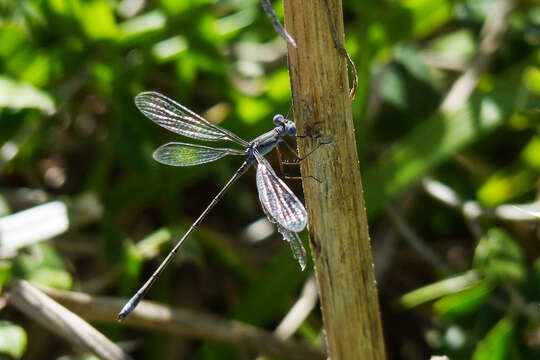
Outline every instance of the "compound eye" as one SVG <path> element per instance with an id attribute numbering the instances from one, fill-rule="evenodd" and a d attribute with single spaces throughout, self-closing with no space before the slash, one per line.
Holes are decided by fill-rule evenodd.
<path id="1" fill-rule="evenodd" d="M 273 117 L 273 121 L 274 125 L 279 126 L 280 126 L 284 123 L 284 119 L 283 115 L 279 114 L 278 114 Z"/>
<path id="2" fill-rule="evenodd" d="M 296 126 L 294 122 L 288 121 L 285 125 L 285 129 L 286 131 L 289 136 L 295 136 L 296 134 Z"/>

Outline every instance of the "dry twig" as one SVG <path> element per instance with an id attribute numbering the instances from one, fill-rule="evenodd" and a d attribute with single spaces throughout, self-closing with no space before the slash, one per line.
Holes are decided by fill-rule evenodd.
<path id="1" fill-rule="evenodd" d="M 123 350 L 104 336 L 93 327 L 78 316 L 56 302 L 36 287 L 28 282 L 23 280 L 16 280 L 13 287 L 10 290 L 10 304 L 26 315 L 74 345 L 103 359 L 112 360 L 125 360 L 130 358 Z"/>
<path id="2" fill-rule="evenodd" d="M 123 325 L 175 334 L 185 335 L 208 340 L 212 340 L 237 346 L 243 350 L 291 359 L 325 359 L 323 352 L 297 341 L 282 340 L 271 333 L 241 322 L 219 318 L 213 315 L 186 309 L 176 309 L 150 301 L 143 300 L 130 316 L 123 321 Z M 95 296 L 84 293 L 63 291 L 55 289 L 43 288 L 49 295 L 87 320 L 117 324 L 116 317 L 118 310 L 125 303 L 125 299 Z"/>

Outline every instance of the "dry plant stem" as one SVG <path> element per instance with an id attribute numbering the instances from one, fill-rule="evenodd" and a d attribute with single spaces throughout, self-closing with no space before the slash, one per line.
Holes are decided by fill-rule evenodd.
<path id="1" fill-rule="evenodd" d="M 347 61 L 351 69 L 351 73 L 353 77 L 353 84 L 349 92 L 349 97 L 354 100 L 358 86 L 358 77 L 356 67 L 350 56 L 346 50 L 342 41 L 341 41 L 336 28 L 332 19 L 332 14 L 328 0 L 324 0 L 324 4 L 326 5 L 326 10 L 331 33 L 335 48 L 338 50 Z"/>
<path id="2" fill-rule="evenodd" d="M 10 304 L 17 308 L 22 313 L 71 343 L 87 352 L 91 353 L 102 359 L 112 360 L 131 359 L 128 355 L 124 353 L 122 349 L 113 343 L 84 320 L 53 300 L 39 289 L 33 285 L 23 280 L 15 281 L 10 293 Z"/>
<path id="3" fill-rule="evenodd" d="M 465 73 L 456 80 L 447 94 L 440 107 L 443 112 L 450 113 L 460 108 L 466 103 L 477 84 L 481 75 L 487 71 L 494 54 L 501 44 L 502 36 L 507 28 L 508 18 L 515 5 L 513 0 L 500 0 L 498 4 L 494 5 L 492 10 L 485 22 L 481 32 L 481 39 L 478 52 Z"/>
<path id="4" fill-rule="evenodd" d="M 236 321 L 225 320 L 212 315 L 185 309 L 176 309 L 153 302 L 143 300 L 130 316 L 125 319 L 121 324 L 128 326 L 190 336 L 208 340 L 212 340 L 237 346 L 242 350 L 291 359 L 325 359 L 324 354 L 320 351 L 298 341 L 282 340 L 267 331 Z M 94 296 L 85 293 L 61 291 L 56 289 L 42 288 L 45 292 L 68 308 L 87 320 L 115 324 L 118 310 L 123 306 L 125 299 Z"/>
<path id="5" fill-rule="evenodd" d="M 303 177 L 304 190 L 309 219 L 309 235 L 314 261 L 329 352 L 331 359 L 356 359 L 360 356 L 366 359 L 385 359 L 385 354 L 375 278 L 352 119 L 351 100 L 348 94 L 347 62 L 336 48 L 332 34 L 331 20 L 342 45 L 344 41 L 341 0 L 285 0 L 285 25 L 297 42 L 297 49 L 289 47 L 289 65 L 295 117 L 299 135 L 299 151 L 302 158 L 322 142 L 326 143 L 301 162 L 301 174 L 316 177 L 320 182 Z"/>

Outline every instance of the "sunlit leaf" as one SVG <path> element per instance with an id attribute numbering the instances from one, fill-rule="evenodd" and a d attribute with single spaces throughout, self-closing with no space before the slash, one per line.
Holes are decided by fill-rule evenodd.
<path id="1" fill-rule="evenodd" d="M 211 4 L 215 3 L 215 0 L 185 0 L 181 1 L 173 0 L 160 0 L 161 7 L 169 14 L 175 15 L 191 10 L 193 11 L 195 7 L 200 6 L 206 4 Z"/>
<path id="2" fill-rule="evenodd" d="M 217 34 L 222 36 L 229 35 L 243 28 L 249 26 L 253 22 L 255 17 L 256 11 L 254 7 L 250 7 L 240 11 L 223 17 L 218 19 L 214 24 L 214 29 Z"/>
<path id="3" fill-rule="evenodd" d="M 60 201 L 52 201 L 0 218 L 0 238 L 2 241 L 0 244 L 0 253 L 5 252 L 15 252 L 19 249 L 37 242 L 44 241 L 63 233 L 69 228 L 70 222 L 67 205 Z"/>
<path id="4" fill-rule="evenodd" d="M 459 316 L 472 313 L 479 310 L 486 302 L 494 288 L 494 284 L 487 280 L 482 280 L 482 281 L 460 291 L 437 300 L 434 304 L 434 309 L 442 316 L 450 317 Z"/>
<path id="5" fill-rule="evenodd" d="M 12 270 L 12 264 L 10 261 L 4 260 L 0 260 L 0 292 L 1 294 L 5 284 L 7 284 L 11 278 Z"/>
<path id="6" fill-rule="evenodd" d="M 71 7 L 70 4 L 70 0 L 48 0 L 48 4 L 49 6 L 55 13 L 63 15 L 68 15 L 70 12 Z"/>
<path id="7" fill-rule="evenodd" d="M 42 87 L 48 84 L 50 80 L 51 64 L 51 59 L 47 55 L 42 53 L 38 53 L 33 58 L 31 62 L 21 71 L 19 78 L 23 81 L 25 81 L 37 87 Z"/>
<path id="8" fill-rule="evenodd" d="M 13 266 L 13 273 L 18 276 L 32 282 L 47 286 L 66 290 L 71 289 L 73 282 L 72 277 L 66 269 L 60 256 L 53 248 L 46 244 L 40 243 L 29 248 L 29 252 L 18 256 L 14 259 Z"/>
<path id="9" fill-rule="evenodd" d="M 466 273 L 442 280 L 422 287 L 409 292 L 403 295 L 398 299 L 397 304 L 406 309 L 415 307 L 422 304 L 436 299 L 446 295 L 457 293 L 477 284 L 480 280 L 479 274 L 474 271 L 468 271 Z"/>
<path id="10" fill-rule="evenodd" d="M 513 321 L 509 318 L 503 318 L 488 332 L 485 338 L 478 343 L 472 357 L 473 360 L 500 360 L 507 359 L 508 354 L 512 345 L 512 341 L 514 326 Z"/>
<path id="11" fill-rule="evenodd" d="M 15 24 L 3 24 L 0 28 L 0 58 L 7 58 L 13 55 L 15 51 L 16 51 L 28 41 L 26 32 L 19 26 Z"/>
<path id="12" fill-rule="evenodd" d="M 536 93 L 540 95 L 540 68 L 531 66 L 531 67 L 526 70 L 525 75 L 525 82 L 529 90 Z"/>
<path id="13" fill-rule="evenodd" d="M 7 215 L 11 213 L 11 209 L 9 204 L 7 200 L 4 196 L 0 195 L 0 217 L 2 217 Z"/>
<path id="14" fill-rule="evenodd" d="M 19 359 L 23 356 L 26 349 L 27 343 L 27 336 L 25 330 L 21 327 L 15 324 L 8 321 L 0 321 L 0 353 L 9 355 L 11 358 Z"/>
<path id="15" fill-rule="evenodd" d="M 430 33 L 445 23 L 451 18 L 453 5 L 453 1 L 445 0 L 405 0 L 400 3 L 412 12 L 413 20 L 412 22 L 414 25 L 413 33 L 417 36 L 424 36 Z"/>
<path id="16" fill-rule="evenodd" d="M 174 37 L 161 41 L 155 44 L 152 49 L 153 56 L 159 61 L 164 62 L 174 59 L 188 49 L 188 45 L 186 39 L 181 36 L 174 36 Z"/>
<path id="17" fill-rule="evenodd" d="M 529 169 L 519 168 L 512 168 L 514 169 L 500 170 L 493 175 L 479 188 L 477 196 L 479 200 L 487 207 L 492 207 L 510 201 L 518 196 L 528 192 L 533 189 L 538 179 L 538 173 Z"/>
<path id="18" fill-rule="evenodd" d="M 237 101 L 237 110 L 242 120 L 247 123 L 254 123 L 263 118 L 264 117 L 269 117 L 272 110 L 269 103 L 262 99 L 257 99 L 248 97 L 240 96 Z"/>
<path id="19" fill-rule="evenodd" d="M 472 32 L 468 29 L 461 29 L 436 38 L 432 41 L 431 41 L 427 50 L 430 55 L 436 56 L 442 60 L 449 62 L 452 61 L 464 65 L 474 56 L 476 49 L 476 43 Z"/>
<path id="20" fill-rule="evenodd" d="M 459 150 L 484 136 L 502 124 L 505 117 L 513 110 L 516 93 L 515 88 L 520 86 L 522 65 L 517 66 L 507 73 L 498 77 L 496 85 L 492 92 L 486 94 L 482 93 L 474 94 L 464 107 L 451 114 L 438 113 L 428 120 L 419 125 L 381 156 L 378 161 L 363 173 L 367 211 L 371 215 L 377 212 L 388 201 L 420 177 L 455 154 Z"/>
<path id="21" fill-rule="evenodd" d="M 490 176 L 478 190 L 478 198 L 485 206 L 492 207 L 509 201 L 532 190 L 536 185 L 540 172 L 540 158 L 537 151 L 540 151 L 540 139 L 535 135 L 524 148 L 520 155 L 521 162 L 512 163 L 509 167 L 501 169 Z"/>
<path id="22" fill-rule="evenodd" d="M 123 40 L 130 40 L 163 30 L 166 24 L 166 17 L 161 11 L 157 10 L 145 13 L 136 17 L 125 21 L 119 25 L 119 30 Z"/>
<path id="23" fill-rule="evenodd" d="M 271 98 L 276 101 L 284 101 L 289 102 L 290 96 L 290 87 L 289 74 L 284 68 L 283 70 L 275 72 L 268 76 L 266 82 L 268 90 L 267 94 Z"/>
<path id="24" fill-rule="evenodd" d="M 534 136 L 524 148 L 521 154 L 521 158 L 523 162 L 532 168 L 540 170 L 540 136 Z"/>
<path id="25" fill-rule="evenodd" d="M 50 115 L 56 111 L 53 99 L 49 94 L 23 82 L 19 82 L 4 76 L 0 76 L 0 107 L 7 107 L 15 109 L 34 108 L 38 109 L 44 112 L 45 114 Z"/>
<path id="26" fill-rule="evenodd" d="M 106 0 L 88 0 L 79 2 L 79 11 L 78 18 L 86 35 L 91 39 L 97 40 L 115 39 L 118 35 L 118 30 L 112 7 L 110 2 Z"/>
<path id="27" fill-rule="evenodd" d="M 497 280 L 500 279 L 506 279 L 521 280 L 525 278 L 525 273 L 522 250 L 509 233 L 499 228 L 492 228 L 487 233 L 479 242 L 475 250 L 473 265 L 489 278 Z"/>

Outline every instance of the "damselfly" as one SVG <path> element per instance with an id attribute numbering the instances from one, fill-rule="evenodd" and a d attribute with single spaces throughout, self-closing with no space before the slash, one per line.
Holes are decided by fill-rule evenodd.
<path id="1" fill-rule="evenodd" d="M 210 141 L 229 141 L 243 147 L 245 150 L 212 147 L 187 143 L 173 142 L 161 146 L 152 154 L 155 160 L 166 165 L 179 166 L 192 166 L 214 161 L 228 155 L 235 155 L 247 157 L 241 166 L 206 208 L 146 282 L 124 306 L 118 316 L 119 322 L 130 314 L 144 296 L 163 270 L 170 262 L 184 242 L 222 197 L 226 191 L 253 163 L 257 164 L 256 181 L 259 197 L 263 210 L 270 221 L 276 224 L 278 232 L 289 242 L 294 256 L 303 271 L 306 265 L 306 252 L 297 233 L 302 231 L 307 223 L 307 213 L 301 202 L 280 178 L 276 174 L 264 156 L 282 142 L 285 135 L 296 136 L 296 125 L 282 115 L 275 115 L 273 121 L 275 128 L 249 142 L 242 139 L 233 133 L 214 124 L 174 101 L 156 92 L 143 92 L 135 97 L 135 104 L 142 113 L 157 124 L 175 133 L 199 140 Z"/>

